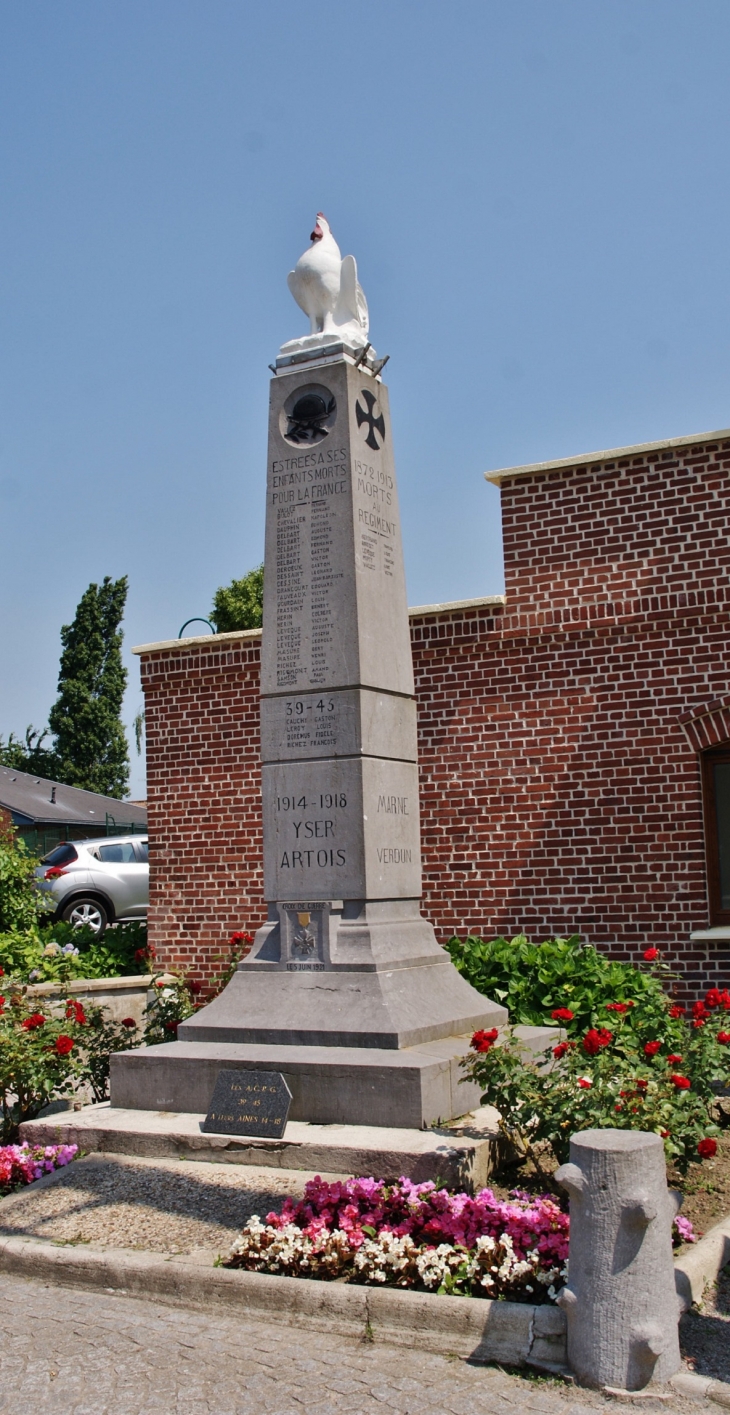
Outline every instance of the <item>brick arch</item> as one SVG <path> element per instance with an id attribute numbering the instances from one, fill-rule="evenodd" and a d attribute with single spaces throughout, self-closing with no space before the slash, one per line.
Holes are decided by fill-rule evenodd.
<path id="1" fill-rule="evenodd" d="M 683 715 L 680 721 L 694 749 L 699 752 L 730 742 L 730 696 L 710 703 Z"/>

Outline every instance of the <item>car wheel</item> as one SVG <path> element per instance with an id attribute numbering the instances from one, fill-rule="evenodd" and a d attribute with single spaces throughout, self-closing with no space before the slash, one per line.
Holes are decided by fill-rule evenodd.
<path id="1" fill-rule="evenodd" d="M 104 906 L 94 899 L 86 898 L 81 898 L 75 900 L 65 907 L 60 918 L 76 927 L 86 926 L 100 938 L 104 933 L 108 923 L 108 917 Z"/>

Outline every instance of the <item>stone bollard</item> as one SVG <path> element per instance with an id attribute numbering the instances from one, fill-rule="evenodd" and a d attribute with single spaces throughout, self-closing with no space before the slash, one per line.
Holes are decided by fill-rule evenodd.
<path id="1" fill-rule="evenodd" d="M 667 1381 L 680 1367 L 678 1332 L 679 1309 L 672 1256 L 671 1225 L 682 1197 L 667 1189 L 664 1149 L 659 1135 L 613 1128 L 582 1131 L 571 1137 L 570 1162 L 558 1169 L 555 1178 L 570 1195 L 570 1251 L 568 1284 L 557 1298 L 567 1317 L 568 1362 L 580 1383 L 590 1387 L 632 1391 Z"/>

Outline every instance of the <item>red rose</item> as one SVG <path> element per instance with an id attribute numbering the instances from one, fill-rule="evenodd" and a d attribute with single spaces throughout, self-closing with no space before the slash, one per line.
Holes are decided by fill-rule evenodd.
<path id="1" fill-rule="evenodd" d="M 677 1088 L 681 1090 L 686 1090 L 690 1088 L 691 1084 L 690 1080 L 686 1077 L 679 1074 L 673 1073 L 670 1077 L 670 1079 Z"/>
<path id="2" fill-rule="evenodd" d="M 637 1080 L 636 1085 L 639 1090 L 646 1090 L 648 1086 L 648 1081 L 642 1078 Z"/>
<path id="3" fill-rule="evenodd" d="M 717 1141 L 713 1138 L 708 1137 L 700 1140 L 697 1146 L 697 1151 L 702 1159 L 706 1159 L 714 1157 L 717 1152 Z"/>
<path id="4" fill-rule="evenodd" d="M 551 1016 L 554 1021 L 563 1021 L 568 1022 L 573 1020 L 575 1015 L 574 1012 L 567 1008 L 559 1008 L 552 1011 Z"/>
<path id="5" fill-rule="evenodd" d="M 613 1034 L 606 1028 L 592 1029 L 588 1031 L 583 1039 L 583 1047 L 587 1054 L 591 1055 L 595 1055 L 603 1048 L 609 1045 L 613 1040 Z"/>
<path id="6" fill-rule="evenodd" d="M 1 966 L 0 969 L 0 976 L 4 976 L 4 970 Z"/>
<path id="7" fill-rule="evenodd" d="M 590 1079 L 582 1077 L 578 1077 L 578 1086 L 583 1089 L 588 1089 L 592 1087 L 592 1083 Z"/>
<path id="8" fill-rule="evenodd" d="M 553 1056 L 557 1059 L 562 1058 L 570 1049 L 570 1044 L 567 1042 L 563 1042 L 553 1048 Z"/>
<path id="9" fill-rule="evenodd" d="M 676 1004 L 670 1008 L 669 1014 L 671 1018 L 676 1019 L 684 1015 L 686 1010 L 684 1006 Z"/>
<path id="10" fill-rule="evenodd" d="M 628 1009 L 628 1004 L 620 1002 L 606 1003 L 606 1009 L 621 1014 L 625 1013 Z"/>
<path id="11" fill-rule="evenodd" d="M 476 1031 L 473 1035 L 471 1041 L 471 1047 L 476 1051 L 480 1053 L 487 1053 L 495 1043 L 498 1038 L 498 1029 L 494 1028 L 487 1031 L 483 1030 Z"/>
<path id="12" fill-rule="evenodd" d="M 667 1130 L 664 1130 L 660 1132 L 662 1138 L 669 1138 L 671 1134 L 671 1132 Z"/>
<path id="13" fill-rule="evenodd" d="M 717 1033 L 717 1040 L 720 1044 L 725 1045 L 730 1044 L 730 1032 L 722 1031 Z"/>
<path id="14" fill-rule="evenodd" d="M 704 1027 L 707 1019 L 703 1017 L 699 1017 L 694 1019 L 692 1025 L 694 1029 L 700 1029 Z"/>
<path id="15" fill-rule="evenodd" d="M 82 1004 L 71 999 L 66 1008 L 66 1017 L 70 1019 L 73 1018 L 77 1024 L 82 1025 L 86 1024 L 87 1020 Z"/>
<path id="16" fill-rule="evenodd" d="M 645 961 L 649 962 L 653 962 L 657 960 L 659 956 L 659 949 L 654 947 L 646 950 L 643 955 Z"/>
<path id="17" fill-rule="evenodd" d="M 707 1008 L 713 1009 L 721 1005 L 721 996 L 720 991 L 716 988 L 710 988 L 705 995 L 704 1003 Z"/>
<path id="18" fill-rule="evenodd" d="M 39 1013 L 34 1013 L 22 1021 L 21 1025 L 23 1029 L 30 1031 L 36 1029 L 45 1025 L 46 1020 L 43 1014 Z"/>
<path id="19" fill-rule="evenodd" d="M 698 1000 L 693 1004 L 692 1011 L 692 1015 L 695 1017 L 702 1017 L 706 1016 L 707 1011 L 704 1001 Z"/>
<path id="20" fill-rule="evenodd" d="M 727 989 L 723 989 L 719 995 L 719 1000 L 720 1004 L 724 1010 L 730 1010 L 730 991 Z M 0 974 L 3 972 L 0 969 Z"/>
<path id="21" fill-rule="evenodd" d="M 651 1057 L 655 1055 L 660 1051 L 662 1043 L 657 1040 L 653 1040 L 646 1043 L 644 1047 L 644 1052 L 646 1056 Z"/>
<path id="22" fill-rule="evenodd" d="M 74 1042 L 72 1038 L 61 1033 L 57 1038 L 55 1044 L 55 1049 L 59 1056 L 65 1056 L 69 1054 L 73 1048 Z"/>
<path id="23" fill-rule="evenodd" d="M 136 1028 L 137 1024 L 134 1018 L 129 1017 L 121 1020 L 121 1024 L 125 1027 L 131 1029 Z"/>
<path id="24" fill-rule="evenodd" d="M 176 1020 L 172 1020 L 164 1023 L 165 1030 L 176 1032 L 179 1025 L 179 1022 Z"/>
<path id="25" fill-rule="evenodd" d="M 683 1057 L 677 1054 L 670 1054 L 667 1058 L 668 1063 L 675 1065 L 681 1064 Z"/>

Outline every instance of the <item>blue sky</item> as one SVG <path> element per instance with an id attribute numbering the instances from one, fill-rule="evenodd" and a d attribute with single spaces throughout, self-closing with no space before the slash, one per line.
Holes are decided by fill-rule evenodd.
<path id="1" fill-rule="evenodd" d="M 306 244 L 316 210 L 326 212 L 343 252 L 354 252 L 370 306 L 372 339 L 388 368 L 411 604 L 500 592 L 502 579 L 498 494 L 481 476 L 489 468 L 730 425 L 730 172 L 730 7 L 725 0 L 426 0 L 255 4 L 240 0 L 34 0 L 22 5 L 0 4 L 0 664 L 0 733 L 45 723 L 56 689 L 61 630 L 90 580 L 130 575 L 125 644 L 130 670 L 127 721 L 142 703 L 131 645 L 174 636 L 188 616 L 208 614 L 215 588 L 262 560 L 268 364 L 282 341 L 307 331 L 285 277 Z M 141 765 L 134 758 L 133 795 L 145 790 Z"/>

